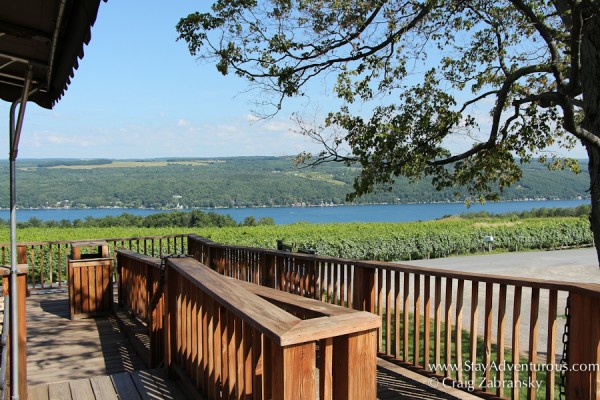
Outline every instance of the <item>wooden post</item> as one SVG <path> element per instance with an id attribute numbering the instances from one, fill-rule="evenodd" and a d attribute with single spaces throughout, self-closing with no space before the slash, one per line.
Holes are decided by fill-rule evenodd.
<path id="1" fill-rule="evenodd" d="M 571 400 L 580 399 L 600 399 L 600 371 L 597 367 L 600 363 L 600 318 L 597 318 L 600 307 L 600 297 L 593 297 L 582 294 L 570 292 L 570 326 L 568 350 L 568 359 L 570 370 L 567 374 L 567 399 Z"/>
<path id="2" fill-rule="evenodd" d="M 261 254 L 260 264 L 261 272 L 260 271 L 261 277 L 261 285 L 267 287 L 273 288 L 275 284 L 276 279 L 275 278 L 275 257 L 270 254 Z"/>
<path id="3" fill-rule="evenodd" d="M 18 309 L 18 349 L 19 353 L 18 370 L 19 385 L 18 392 L 19 398 L 27 399 L 27 369 L 26 328 L 26 308 L 27 280 L 28 264 L 18 264 L 17 271 L 18 301 L 17 307 Z M 3 276 L 3 289 L 5 297 L 10 291 L 9 283 L 10 281 L 10 268 L 6 267 L 2 267 L 1 272 Z M 11 367 L 10 356 L 10 345 L 11 341 L 9 332 L 8 345 L 7 349 L 8 353 L 7 365 Z M 6 382 L 10 382 L 10 375 L 12 372 L 10 370 L 6 378 Z M 9 324 L 12 326 L 14 318 L 11 314 Z M 19 246 L 19 256 L 21 253 L 21 247 L 27 249 L 23 246 Z M 12 391 L 9 396 L 13 396 Z"/>
<path id="4" fill-rule="evenodd" d="M 353 283 L 354 287 L 353 290 L 354 296 L 353 305 L 354 309 L 375 313 L 375 269 L 355 266 Z"/>
<path id="5" fill-rule="evenodd" d="M 272 383 L 272 398 L 278 400 L 315 400 L 316 396 L 316 342 L 307 343 L 283 347 L 272 345 L 272 358 L 273 362 L 272 369 L 274 376 Z M 367 397 L 354 397 L 357 399 Z"/>
<path id="6" fill-rule="evenodd" d="M 333 400 L 364 399 L 375 399 L 377 393 L 376 372 L 377 330 L 373 329 L 364 332 L 335 337 L 333 340 L 333 385 Z"/>

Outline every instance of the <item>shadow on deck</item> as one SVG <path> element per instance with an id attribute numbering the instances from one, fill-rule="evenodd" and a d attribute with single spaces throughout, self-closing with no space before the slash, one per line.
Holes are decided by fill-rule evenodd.
<path id="1" fill-rule="evenodd" d="M 174 381 L 167 380 L 164 370 L 145 371 L 146 365 L 136 350 L 142 353 L 148 349 L 148 339 L 140 322 L 121 311 L 117 311 L 116 316 L 71 321 L 69 317 L 68 294 L 65 289 L 33 293 L 27 300 L 27 352 L 29 399 L 77 399 L 186 399 L 184 392 Z M 428 387 L 426 378 L 379 358 L 377 370 L 377 399 L 465 399 L 465 392 L 444 392 Z M 132 341 L 126 339 L 125 330 Z"/>
<path id="2" fill-rule="evenodd" d="M 28 386 L 28 398 L 37 400 L 56 399 L 115 400 L 121 399 L 134 400 L 150 399 L 163 400 L 185 399 L 189 398 L 175 382 L 166 378 L 165 370 L 148 370 L 144 371 L 124 372 L 108 376 L 104 375 L 81 379 Z"/>
<path id="3" fill-rule="evenodd" d="M 68 294 L 66 290 L 55 290 L 43 292 L 36 292 L 27 299 L 27 362 L 29 399 L 133 399 L 186 399 L 187 397 L 175 382 L 167 379 L 164 370 L 145 371 L 146 366 L 122 331 L 116 317 L 106 317 L 73 321 L 69 320 Z"/>

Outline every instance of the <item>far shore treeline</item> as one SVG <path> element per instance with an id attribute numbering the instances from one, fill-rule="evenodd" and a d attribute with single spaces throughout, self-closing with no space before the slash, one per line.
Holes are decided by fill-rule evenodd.
<path id="1" fill-rule="evenodd" d="M 213 212 L 204 212 L 200 210 L 194 210 L 189 212 L 179 211 L 173 211 L 153 214 L 146 216 L 141 216 L 124 213 L 118 216 L 110 216 L 95 218 L 90 216 L 83 219 L 76 219 L 72 221 L 64 219 L 59 221 L 51 220 L 43 221 L 35 217 L 30 218 L 27 222 L 17 222 L 17 228 L 52 228 L 56 227 L 71 228 L 89 228 L 98 227 L 102 228 L 121 227 L 155 228 L 168 227 L 187 227 L 192 228 L 215 227 L 253 226 L 262 225 L 275 225 L 274 219 L 269 217 L 264 217 L 257 219 L 252 216 L 246 217 L 241 223 L 237 223 L 229 214 L 224 215 Z M 8 226 L 9 220 L 0 219 L 0 225 Z"/>

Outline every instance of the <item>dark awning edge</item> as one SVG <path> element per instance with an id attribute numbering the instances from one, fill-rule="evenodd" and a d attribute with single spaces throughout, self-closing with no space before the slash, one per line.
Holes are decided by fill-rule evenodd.
<path id="1" fill-rule="evenodd" d="M 3 11 L 4 15 L 0 16 L 0 66 L 12 57 L 20 59 L 0 71 L 0 98 L 6 101 L 13 102 L 22 96 L 22 81 L 13 77 L 24 77 L 28 67 L 22 59 L 29 61 L 33 67 L 34 81 L 41 90 L 33 94 L 29 99 L 42 107 L 50 109 L 60 100 L 67 90 L 75 71 L 84 55 L 84 47 L 91 41 L 91 28 L 96 21 L 100 0 L 51 0 L 56 13 L 47 15 L 46 20 L 41 19 L 37 22 L 40 26 L 28 26 L 33 30 L 40 29 L 35 37 L 24 31 L 15 33 L 14 29 L 7 34 L 8 40 L 2 41 L 3 27 L 15 28 L 9 24 L 3 24 L 7 21 L 11 23 L 11 16 L 9 12 L 24 13 L 35 11 L 35 0 L 22 2 L 23 7 L 10 7 Z M 47 2 L 43 5 L 39 4 L 39 10 L 48 6 L 48 0 L 40 0 Z M 39 33 L 45 29 L 46 37 L 41 40 Z M 46 52 L 40 52 L 44 45 L 48 48 Z M 48 30 L 49 26 L 53 28 L 52 35 Z M 62 8 L 62 15 L 57 11 Z M 48 73 L 50 66 L 53 70 Z"/>
<path id="2" fill-rule="evenodd" d="M 75 1 L 72 8 L 70 18 L 64 22 L 63 30 L 55 56 L 56 63 L 52 74 L 53 78 L 49 84 L 48 91 L 45 99 L 41 102 L 36 101 L 41 107 L 51 108 L 59 101 L 67 90 L 76 69 L 79 67 L 79 59 L 83 59 L 84 55 L 84 46 L 90 43 L 91 37 L 91 28 L 95 23 L 100 2 L 100 0 L 88 0 L 86 1 Z"/>

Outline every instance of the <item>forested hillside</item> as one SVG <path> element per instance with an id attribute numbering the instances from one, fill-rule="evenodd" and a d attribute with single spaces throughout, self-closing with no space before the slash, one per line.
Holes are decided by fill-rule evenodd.
<path id="1" fill-rule="evenodd" d="M 316 169 L 299 169 L 294 166 L 292 157 L 238 157 L 215 159 L 173 159 L 116 161 L 103 159 L 95 160 L 22 160 L 18 162 L 18 207 L 101 207 L 105 206 L 167 208 L 260 206 L 286 206 L 300 203 L 311 204 L 343 204 L 356 174 L 356 169 L 337 164 L 324 165 Z M 549 171 L 544 165 L 534 164 L 524 166 L 522 181 L 502 194 L 503 200 L 526 199 L 570 199 L 587 196 L 587 172 L 577 175 L 567 171 Z M 398 179 L 390 192 L 382 190 L 359 199 L 357 203 L 404 203 L 457 201 L 455 190 L 436 191 L 427 180 L 409 185 L 405 179 Z M 3 162 L 0 166 L 0 185 L 7 187 L 8 165 Z M 8 207 L 8 193 L 4 190 L 0 195 L 0 207 Z M 580 163 L 583 170 L 588 166 Z"/>

